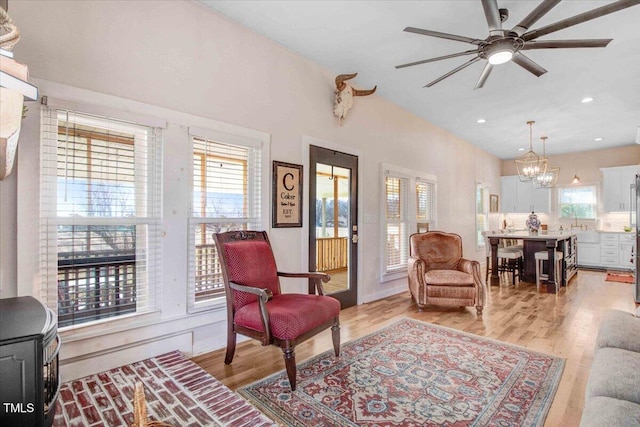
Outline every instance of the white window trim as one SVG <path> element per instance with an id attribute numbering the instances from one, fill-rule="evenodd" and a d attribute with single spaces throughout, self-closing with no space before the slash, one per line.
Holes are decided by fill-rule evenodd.
<path id="1" fill-rule="evenodd" d="M 270 188 L 270 134 L 258 134 L 253 130 L 236 126 L 231 133 L 228 127 L 211 122 L 209 127 L 188 127 L 189 154 L 191 159 L 193 152 L 193 137 L 203 138 L 221 143 L 258 148 L 261 150 L 261 170 L 260 183 L 261 187 L 260 204 L 260 227 L 263 231 L 268 229 Z M 222 308 L 226 306 L 226 299 L 225 295 L 206 301 L 196 302 L 193 297 L 195 284 L 194 279 L 195 269 L 192 248 L 195 244 L 192 230 L 194 225 L 192 190 L 191 186 L 194 172 L 192 159 L 189 163 L 189 181 L 190 203 L 188 220 L 187 271 L 187 313 L 195 313 Z M 215 221 L 215 218 L 207 218 L 203 220 Z"/>
<path id="2" fill-rule="evenodd" d="M 401 271 L 398 270 L 390 272 L 386 271 L 386 239 L 387 235 L 386 228 L 386 202 L 385 180 L 386 176 L 390 175 L 396 177 L 408 179 L 408 186 L 411 194 L 407 203 L 409 215 L 408 222 L 408 236 L 417 232 L 417 205 L 415 189 L 417 181 L 432 183 L 434 187 L 433 207 L 434 219 L 430 224 L 430 229 L 433 230 L 437 228 L 437 176 L 420 171 L 413 170 L 386 163 L 381 163 L 380 166 L 380 228 L 380 282 L 382 283 L 407 277 L 407 272 L 406 268 Z"/>

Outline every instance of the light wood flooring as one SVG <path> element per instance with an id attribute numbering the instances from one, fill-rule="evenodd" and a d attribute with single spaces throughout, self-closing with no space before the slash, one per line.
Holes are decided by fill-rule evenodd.
<path id="1" fill-rule="evenodd" d="M 503 276 L 503 283 L 490 289 L 483 315 L 477 318 L 474 308 L 429 307 L 420 314 L 412 303 L 408 292 L 341 311 L 341 340 L 345 342 L 373 332 L 404 317 L 408 317 L 465 331 L 522 346 L 529 349 L 566 358 L 563 376 L 545 424 L 549 427 L 578 425 L 583 407 L 585 387 L 593 356 L 593 348 L 603 310 L 613 308 L 631 312 L 635 309 L 632 293 L 632 285 L 605 281 L 605 272 L 581 270 L 558 295 L 537 292 L 535 284 L 522 282 L 512 286 Z M 223 365 L 225 348 L 196 357 L 192 360 L 233 390 L 284 369 L 282 350 L 274 347 L 263 347 L 252 339 L 238 344 L 232 365 Z M 331 332 L 327 330 L 296 347 L 296 357 L 299 362 L 331 348 Z"/>

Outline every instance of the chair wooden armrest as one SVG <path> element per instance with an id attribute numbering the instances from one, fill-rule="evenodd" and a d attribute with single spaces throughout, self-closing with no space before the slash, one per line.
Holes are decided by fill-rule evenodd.
<path id="1" fill-rule="evenodd" d="M 273 293 L 270 289 L 253 287 L 238 284 L 238 283 L 229 281 L 229 286 L 236 291 L 248 293 L 258 296 L 257 300 L 259 305 L 262 324 L 265 332 L 264 337 L 262 341 L 265 346 L 271 342 L 271 331 L 269 325 L 269 313 L 265 304 L 273 298 Z"/>
<path id="2" fill-rule="evenodd" d="M 253 294 L 258 296 L 260 300 L 267 302 L 272 299 L 273 295 L 272 291 L 270 289 L 253 287 L 243 285 L 230 281 L 229 286 L 233 289 L 242 292 Z"/>
<path id="3" fill-rule="evenodd" d="M 330 277 L 328 274 L 320 272 L 298 273 L 277 272 L 277 276 L 292 278 L 306 278 L 311 279 L 314 285 L 315 289 L 309 291 L 310 294 L 315 294 L 317 290 L 318 295 L 324 295 L 324 290 L 322 284 L 330 281 Z"/>

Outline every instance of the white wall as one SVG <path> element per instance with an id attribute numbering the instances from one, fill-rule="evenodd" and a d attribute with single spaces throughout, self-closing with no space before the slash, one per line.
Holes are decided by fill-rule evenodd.
<path id="1" fill-rule="evenodd" d="M 44 95 L 158 117 L 169 122 L 165 135 L 164 178 L 164 272 L 161 314 L 132 323 L 118 322 L 76 330 L 66 335 L 62 351 L 63 376 L 69 379 L 177 348 L 190 355 L 221 347 L 225 344 L 226 326 L 223 309 L 190 316 L 186 310 L 188 180 L 189 158 L 186 127 L 211 123 L 235 125 L 271 135 L 270 159 L 307 165 L 306 149 L 309 139 L 360 154 L 360 214 L 359 303 L 407 290 L 406 279 L 379 283 L 379 163 L 385 162 L 437 176 L 438 184 L 438 228 L 463 235 L 465 256 L 483 261 L 485 252 L 475 252 L 475 182 L 487 184 L 493 194 L 499 191 L 500 160 L 377 96 L 357 98 L 348 118 L 339 127 L 332 113 L 334 74 L 367 70 L 325 70 L 297 54 L 193 2 L 155 1 L 45 1 L 11 2 L 11 17 L 21 30 L 22 39 L 14 50 L 17 61 L 26 63 Z M 20 143 L 17 179 L 2 182 L 2 202 L 7 194 L 18 193 L 16 209 L 0 209 L 1 263 L 3 277 L 17 277 L 15 283 L 2 282 L 1 296 L 37 294 L 39 283 L 37 230 L 38 216 L 38 121 L 36 104 L 31 104 Z M 280 269 L 287 271 L 304 271 L 307 267 L 307 217 L 302 228 L 269 230 Z M 17 228 L 17 244 L 9 240 Z M 267 225 L 270 209 L 264 209 Z"/>

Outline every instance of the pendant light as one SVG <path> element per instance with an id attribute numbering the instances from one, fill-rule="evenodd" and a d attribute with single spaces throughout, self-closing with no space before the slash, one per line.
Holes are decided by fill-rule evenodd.
<path id="1" fill-rule="evenodd" d="M 542 157 L 533 151 L 532 146 L 532 125 L 536 122 L 532 121 L 527 122 L 530 128 L 530 142 L 529 151 L 525 154 L 515 159 L 515 163 L 520 181 L 525 182 L 531 181 L 541 174 L 545 174 L 547 167 L 547 160 L 543 155 Z"/>
<path id="2" fill-rule="evenodd" d="M 534 187 L 539 189 L 550 188 L 555 188 L 558 178 L 560 171 L 560 167 L 551 167 L 547 165 L 546 172 L 539 174 L 536 178 L 532 180 Z M 547 136 L 541 137 L 543 148 L 543 157 L 546 158 L 546 144 Z"/>

